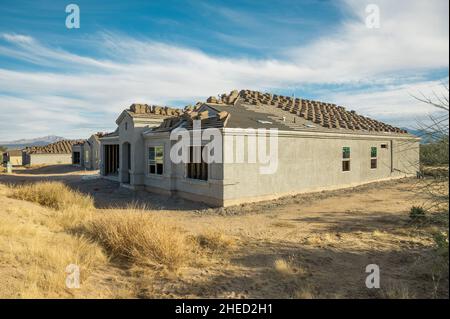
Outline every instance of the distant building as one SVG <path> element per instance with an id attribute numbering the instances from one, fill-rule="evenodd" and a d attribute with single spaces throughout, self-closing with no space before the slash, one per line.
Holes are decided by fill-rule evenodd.
<path id="1" fill-rule="evenodd" d="M 82 168 L 93 170 L 98 170 L 100 163 L 100 143 L 99 138 L 105 135 L 102 133 L 97 133 L 92 135 L 89 139 L 85 140 L 73 145 L 72 150 L 72 164 L 78 166 Z"/>
<path id="2" fill-rule="evenodd" d="M 81 140 L 63 140 L 43 146 L 28 147 L 22 150 L 22 159 L 23 165 L 27 165 L 31 166 L 38 165 L 66 164 L 72 164 L 72 149 L 73 145 L 79 143 Z"/>
<path id="3" fill-rule="evenodd" d="M 20 150 L 9 150 L 3 153 L 3 163 L 5 164 L 9 162 L 14 166 L 21 166 L 22 164 L 22 151 Z"/>
<path id="4" fill-rule="evenodd" d="M 101 138 L 101 162 L 100 171 L 103 176 L 119 181 L 125 187 L 175 195 L 215 206 L 225 206 L 271 199 L 306 192 L 343 188 L 371 182 L 416 175 L 419 163 L 419 145 L 420 139 L 404 130 L 361 115 L 334 104 L 246 90 L 216 97 L 211 97 L 204 103 L 197 103 L 195 108 L 176 109 L 159 107 L 142 104 L 134 104 L 128 109 L 123 111 L 116 121 L 118 130 Z M 222 161 L 209 163 L 202 158 L 200 162 L 191 159 L 198 150 L 209 152 L 208 141 L 201 141 L 201 145 L 189 147 L 188 162 L 174 163 L 169 156 L 176 141 L 169 139 L 172 131 L 185 129 L 191 137 L 198 132 L 193 123 L 197 120 L 201 123 L 201 134 L 209 128 L 216 128 L 221 132 L 220 142 L 223 147 Z M 255 139 L 261 131 L 268 132 L 272 128 L 278 132 L 276 173 L 270 174 L 260 174 L 261 163 L 246 160 L 227 162 L 226 158 L 236 150 L 228 149 L 226 145 L 249 145 L 256 148 Z"/>

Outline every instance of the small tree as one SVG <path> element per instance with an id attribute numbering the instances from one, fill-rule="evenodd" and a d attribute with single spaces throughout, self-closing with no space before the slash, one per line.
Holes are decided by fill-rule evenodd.
<path id="1" fill-rule="evenodd" d="M 2 146 L 0 146 L 0 166 L 3 162 L 3 153 L 6 152 L 7 148 L 6 150 L 6 147 Z"/>
<path id="2" fill-rule="evenodd" d="M 439 288 L 442 282 L 445 282 L 448 290 L 448 251 L 449 233 L 448 229 L 449 221 L 449 196 L 448 192 L 449 166 L 449 99 L 449 86 L 445 85 L 446 93 L 440 95 L 433 93 L 433 97 L 427 97 L 423 95 L 417 99 L 422 102 L 432 106 L 441 111 L 439 115 L 435 116 L 430 116 L 429 124 L 419 123 L 420 134 L 425 143 L 421 145 L 420 154 L 422 176 L 424 176 L 424 166 L 428 165 L 433 167 L 432 174 L 417 184 L 415 191 L 421 193 L 426 193 L 430 199 L 427 203 L 423 203 L 421 207 L 412 207 L 410 213 L 410 217 L 416 220 L 425 218 L 425 211 L 422 207 L 429 211 L 433 210 L 439 213 L 429 219 L 441 228 L 441 231 L 437 231 L 433 235 L 436 251 L 436 258 L 433 263 L 432 271 L 432 275 L 434 287 L 433 297 L 437 297 Z"/>
<path id="3" fill-rule="evenodd" d="M 429 116 L 429 123 L 418 122 L 418 126 L 421 136 L 425 143 L 421 145 L 420 153 L 421 169 L 424 174 L 424 166 L 428 165 L 438 167 L 437 173 L 432 174 L 434 178 L 426 179 L 419 188 L 419 192 L 425 192 L 431 196 L 431 200 L 427 208 L 429 209 L 434 208 L 446 210 L 448 216 L 448 205 L 449 199 L 447 187 L 443 187 L 443 185 L 448 185 L 449 171 L 448 172 L 449 158 L 449 86 L 444 86 L 446 92 L 440 95 L 433 92 L 433 97 L 427 97 L 422 94 L 421 97 L 414 97 L 419 101 L 432 106 L 441 111 L 439 115 Z"/>

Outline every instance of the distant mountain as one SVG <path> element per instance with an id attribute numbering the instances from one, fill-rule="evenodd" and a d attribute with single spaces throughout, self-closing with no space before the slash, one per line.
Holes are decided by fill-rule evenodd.
<path id="1" fill-rule="evenodd" d="M 409 133 L 421 138 L 421 144 L 424 144 L 432 142 L 440 139 L 441 137 L 442 139 L 442 135 L 437 132 L 431 132 L 433 133 L 422 131 L 424 130 L 417 129 L 413 129 L 405 128 L 408 132 Z"/>
<path id="2" fill-rule="evenodd" d="M 53 135 L 49 135 L 49 136 L 27 139 L 22 139 L 11 141 L 4 141 L 0 142 L 0 146 L 4 146 L 9 149 L 20 149 L 31 146 L 42 146 L 62 140 L 66 139 L 63 137 Z"/>

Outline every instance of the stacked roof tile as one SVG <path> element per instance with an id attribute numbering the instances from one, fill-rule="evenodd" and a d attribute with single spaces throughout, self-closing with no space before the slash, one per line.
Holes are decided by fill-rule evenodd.
<path id="1" fill-rule="evenodd" d="M 25 148 L 25 151 L 30 154 L 68 154 L 72 153 L 72 146 L 76 144 L 78 144 L 84 142 L 84 140 L 63 140 L 43 146 L 41 146 L 29 147 Z"/>
<path id="2" fill-rule="evenodd" d="M 407 133 L 407 131 L 363 116 L 359 115 L 354 111 L 347 111 L 344 107 L 334 104 L 305 99 L 296 98 L 248 90 L 241 90 L 239 95 L 243 103 L 257 106 L 262 104 L 276 107 L 299 116 L 326 128 L 339 128 L 351 130 L 365 130 L 375 132 Z"/>
<path id="3" fill-rule="evenodd" d="M 128 111 L 132 116 L 151 116 L 155 115 L 168 116 L 173 116 L 180 115 L 184 112 L 180 109 L 167 106 L 163 106 L 143 104 L 138 104 L 136 103 L 131 105 Z"/>
<path id="4" fill-rule="evenodd" d="M 201 128 L 203 129 L 215 127 L 215 128 L 224 127 L 227 120 L 229 116 L 228 112 L 224 111 L 217 113 L 214 117 L 209 116 L 208 111 L 197 112 L 198 106 L 193 110 L 189 107 L 187 107 L 183 114 L 177 116 L 171 117 L 164 119 L 160 126 L 158 126 L 152 130 L 156 132 L 169 131 L 177 127 L 182 123 L 185 123 L 184 127 L 188 129 L 193 129 L 193 120 L 201 120 Z"/>

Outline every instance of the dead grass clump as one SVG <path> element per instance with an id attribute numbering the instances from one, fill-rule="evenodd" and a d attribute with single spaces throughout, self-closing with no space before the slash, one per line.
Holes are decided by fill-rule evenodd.
<path id="1" fill-rule="evenodd" d="M 82 237 L 60 236 L 65 239 L 63 243 L 57 243 L 49 237 L 47 241 L 30 243 L 26 246 L 17 246 L 16 251 L 22 251 L 21 264 L 27 264 L 32 265 L 26 272 L 22 281 L 22 287 L 19 288 L 19 294 L 21 298 L 31 298 L 54 297 L 69 296 L 76 292 L 66 286 L 66 280 L 69 273 L 66 272 L 68 265 L 74 265 L 79 267 L 80 285 L 82 286 L 94 269 L 106 263 L 106 258 L 99 247 Z"/>
<path id="2" fill-rule="evenodd" d="M 274 267 L 277 272 L 284 275 L 290 275 L 294 274 L 294 271 L 290 264 L 290 263 L 283 259 L 276 259 L 274 263 Z"/>
<path id="3" fill-rule="evenodd" d="M 235 238 L 229 236 L 220 231 L 211 231 L 206 233 L 198 235 L 196 238 L 198 243 L 200 247 L 208 249 L 212 251 L 223 251 L 232 248 L 237 244 Z"/>
<path id="4" fill-rule="evenodd" d="M 294 293 L 294 298 L 299 299 L 314 299 L 318 298 L 311 286 L 307 285 L 303 287 L 302 287 Z"/>
<path id="5" fill-rule="evenodd" d="M 107 260 L 100 246 L 80 236 L 75 236 L 56 230 L 47 225 L 54 225 L 53 214 L 60 213 L 31 203 L 0 197 L 0 203 L 7 208 L 0 211 L 0 258 L 2 265 L 0 272 L 4 280 L 0 286 L 0 298 L 45 298 L 76 297 L 81 289 L 70 289 L 66 287 L 66 267 L 71 264 L 77 265 L 80 270 L 80 283 L 82 288 L 92 280 L 91 274 L 106 264 Z"/>
<path id="6" fill-rule="evenodd" d="M 277 227 L 290 228 L 294 228 L 297 227 L 293 224 L 289 222 L 285 221 L 279 221 L 272 223 L 272 226 Z"/>
<path id="7" fill-rule="evenodd" d="M 51 216 L 52 218 L 48 220 L 48 226 L 51 227 L 53 222 L 56 226 L 60 226 L 64 230 L 70 232 L 77 229 L 81 227 L 90 221 L 94 215 L 93 210 L 89 209 L 80 209 L 76 207 L 67 208 L 62 210 L 52 212 Z"/>
<path id="8" fill-rule="evenodd" d="M 416 298 L 415 295 L 410 292 L 407 286 L 399 284 L 388 283 L 386 288 L 382 289 L 381 292 L 381 297 L 385 299 L 412 299 Z"/>
<path id="9" fill-rule="evenodd" d="M 292 256 L 287 260 L 280 258 L 279 258 L 274 261 L 274 268 L 277 273 L 284 276 L 296 275 L 300 275 L 301 276 L 306 274 L 306 271 L 299 265 L 295 265 L 294 261 Z"/>
<path id="10" fill-rule="evenodd" d="M 148 214 L 138 211 L 127 211 L 123 212 L 106 213 L 96 217 L 86 224 L 85 229 L 92 238 L 99 242 L 109 251 L 115 256 L 125 258 L 133 262 L 159 266 L 163 266 L 170 270 L 175 270 L 190 261 L 192 249 L 189 245 L 185 235 L 180 230 L 177 226 L 153 215 Z"/>
<path id="11" fill-rule="evenodd" d="M 37 203 L 44 206 L 59 210 L 71 208 L 75 207 L 81 209 L 90 209 L 94 208 L 94 203 L 92 197 L 71 189 L 61 182 L 52 182 L 39 182 L 10 187 L 11 193 L 11 197 L 18 199 Z"/>

